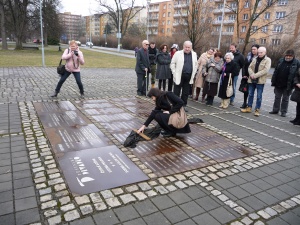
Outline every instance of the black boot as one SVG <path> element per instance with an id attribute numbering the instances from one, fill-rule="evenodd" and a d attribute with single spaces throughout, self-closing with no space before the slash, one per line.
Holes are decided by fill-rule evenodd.
<path id="1" fill-rule="evenodd" d="M 242 108 L 243 109 L 247 107 L 247 104 L 244 102 L 242 106 L 239 108 Z"/>
<path id="2" fill-rule="evenodd" d="M 52 97 L 57 97 L 58 94 L 59 93 L 55 91 L 51 96 Z"/>

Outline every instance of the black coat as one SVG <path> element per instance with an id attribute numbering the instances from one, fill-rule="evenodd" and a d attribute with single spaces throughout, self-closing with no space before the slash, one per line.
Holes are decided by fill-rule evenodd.
<path id="1" fill-rule="evenodd" d="M 237 69 L 238 73 L 233 76 L 238 76 L 241 69 L 242 69 L 242 76 L 244 76 L 244 69 L 245 63 L 245 59 L 241 52 L 238 49 L 234 54 L 233 52 L 234 57 L 233 61 L 237 64 Z"/>
<path id="2" fill-rule="evenodd" d="M 156 106 L 154 110 L 153 109 L 150 115 L 144 124 L 146 126 L 147 126 L 156 118 L 160 118 L 159 122 L 157 119 L 157 121 L 162 128 L 163 129 L 167 131 L 169 131 L 173 133 L 190 133 L 191 131 L 188 123 L 184 128 L 179 129 L 175 128 L 172 126 L 168 125 L 169 118 L 171 114 L 178 112 L 184 105 L 184 103 L 182 99 L 177 96 L 172 92 L 166 92 L 156 99 Z M 165 111 L 169 111 L 170 114 L 164 113 L 162 112 Z M 159 114 L 162 116 L 157 117 L 157 114 Z"/>
<path id="3" fill-rule="evenodd" d="M 239 68 L 235 62 L 234 61 L 230 61 L 232 62 L 226 63 L 226 68 L 224 72 L 225 74 L 226 72 L 226 77 L 225 75 L 222 79 L 222 74 L 220 80 L 220 84 L 218 96 L 219 97 L 222 99 L 226 99 L 230 98 L 228 96 L 227 98 L 226 91 L 228 85 L 230 74 L 231 72 L 231 77 L 237 76 L 237 75 L 239 72 Z"/>
<path id="4" fill-rule="evenodd" d="M 169 53 L 165 52 L 161 52 L 157 55 L 156 59 L 157 67 L 156 75 L 156 79 L 170 79 L 171 77 L 171 72 L 170 68 L 171 58 Z"/>
<path id="5" fill-rule="evenodd" d="M 287 85 L 287 90 L 290 91 L 295 87 L 293 85 L 295 76 L 296 75 L 300 67 L 300 61 L 295 58 L 294 58 L 290 67 L 289 74 L 286 76 L 288 76 Z M 279 70 L 284 60 L 284 58 L 281 58 L 278 63 L 274 71 L 271 81 L 271 86 L 276 86 L 276 80 L 278 77 Z"/>
<path id="6" fill-rule="evenodd" d="M 148 54 L 148 50 L 146 51 L 146 55 L 143 48 L 140 48 L 137 52 L 136 61 L 136 65 L 135 69 L 136 73 L 140 74 L 144 74 L 145 72 L 145 68 L 148 68 L 148 72 L 150 73 L 150 63 Z"/>

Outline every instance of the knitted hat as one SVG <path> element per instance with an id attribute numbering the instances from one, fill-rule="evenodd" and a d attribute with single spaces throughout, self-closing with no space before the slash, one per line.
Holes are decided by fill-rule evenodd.
<path id="1" fill-rule="evenodd" d="M 179 48 L 178 44 L 173 44 L 171 48 L 171 51 L 173 48 L 177 48 L 175 49 L 179 50 Z"/>

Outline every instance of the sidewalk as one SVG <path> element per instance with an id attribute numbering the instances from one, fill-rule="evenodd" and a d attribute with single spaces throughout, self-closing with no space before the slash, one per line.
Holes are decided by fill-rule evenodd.
<path id="1" fill-rule="evenodd" d="M 0 68 L 0 114 L 1 118 L 0 127 L 0 225 L 40 224 L 99 225 L 119 224 L 134 225 L 151 224 L 155 225 L 166 224 L 187 225 L 192 224 L 209 225 L 228 224 L 232 225 L 261 224 L 300 225 L 300 126 L 294 126 L 288 121 L 295 117 L 295 102 L 290 102 L 289 111 L 286 118 L 268 114 L 272 107 L 274 95 L 269 79 L 265 87 L 261 117 L 255 117 L 253 113 L 241 114 L 239 107 L 242 103 L 243 94 L 238 91 L 234 106 L 222 111 L 218 107 L 220 101 L 217 97 L 212 107 L 199 102 L 189 100 L 188 104 L 189 114 L 199 117 L 206 123 L 195 125 L 225 139 L 253 150 L 256 154 L 219 163 L 208 157 L 202 157 L 213 164 L 172 175 L 158 177 L 134 155 L 132 149 L 126 148 L 100 124 L 90 118 L 93 123 L 134 162 L 151 178 L 147 181 L 80 196 L 71 193 L 65 178 L 54 155 L 51 145 L 34 107 L 34 103 L 41 102 L 71 101 L 75 106 L 80 96 L 75 80 L 71 77 L 66 81 L 57 99 L 50 98 L 58 79 L 55 68 L 19 67 L 16 68 Z M 82 68 L 82 77 L 86 100 L 110 99 L 122 99 L 134 97 L 136 92 L 136 76 L 133 69 L 102 69 Z M 172 138 L 181 147 L 193 153 L 196 149 L 189 145 Z M 145 118 L 141 115 L 134 117 L 142 122 Z M 147 99 L 141 97 L 141 102 Z M 83 113 L 83 108 L 77 108 Z"/>

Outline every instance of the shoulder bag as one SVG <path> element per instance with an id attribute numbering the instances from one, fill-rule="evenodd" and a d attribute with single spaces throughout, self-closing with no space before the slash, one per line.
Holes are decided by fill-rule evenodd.
<path id="1" fill-rule="evenodd" d="M 61 58 L 59 64 L 57 68 L 57 72 L 60 76 L 64 75 L 65 71 L 66 71 L 65 66 L 65 65 L 60 64 L 62 63 L 62 59 Z M 68 49 L 68 54 L 69 52 L 69 47 Z"/>
<path id="2" fill-rule="evenodd" d="M 226 95 L 228 98 L 232 96 L 233 94 L 233 90 L 232 81 L 231 74 L 230 72 L 228 84 L 226 91 Z"/>
<path id="3" fill-rule="evenodd" d="M 239 87 L 239 91 L 245 93 L 249 92 L 248 91 L 248 83 L 246 79 L 242 79 Z"/>
<path id="4" fill-rule="evenodd" d="M 300 89 L 299 88 L 295 88 L 295 89 L 292 94 L 290 98 L 290 100 L 295 102 L 300 103 Z"/>
<path id="5" fill-rule="evenodd" d="M 184 128 L 187 124 L 188 122 L 186 113 L 184 109 L 184 107 L 181 107 L 179 111 L 172 114 L 170 114 L 169 121 L 168 120 L 168 125 L 172 125 L 174 127 L 178 129 Z M 168 99 L 166 95 L 166 97 L 169 102 L 170 103 L 169 99 Z"/>

